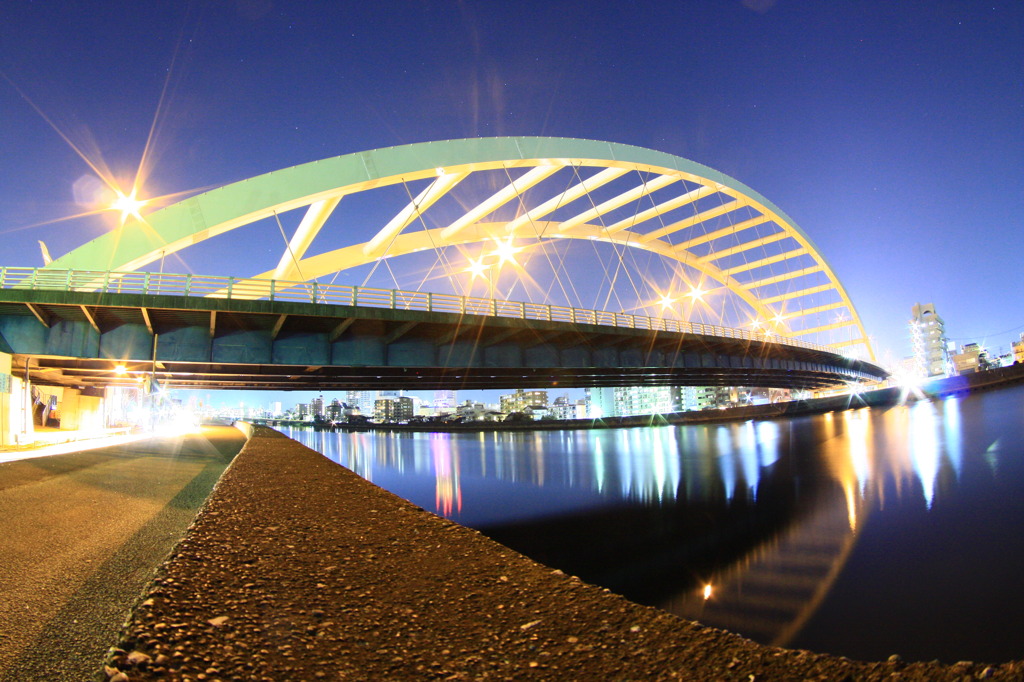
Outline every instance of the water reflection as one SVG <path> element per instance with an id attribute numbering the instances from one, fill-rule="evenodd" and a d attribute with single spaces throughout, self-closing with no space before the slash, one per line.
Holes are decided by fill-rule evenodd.
<path id="1" fill-rule="evenodd" d="M 464 499 L 463 481 L 492 481 L 545 490 L 570 490 L 578 497 L 592 501 L 655 504 L 672 503 L 679 499 L 731 501 L 738 496 L 755 501 L 761 475 L 779 459 L 779 425 L 773 422 L 747 423 L 679 428 L 667 426 L 647 428 L 520 433 L 494 432 L 473 434 L 425 433 L 321 432 L 292 427 L 282 428 L 283 432 L 371 481 L 410 497 L 414 503 L 470 525 L 477 516 L 490 516 L 490 499 L 471 493 Z M 418 488 L 405 491 L 399 479 L 423 477 L 434 479 L 433 501 L 424 497 Z M 544 508 L 522 509 L 526 515 L 544 515 Z"/>
<path id="2" fill-rule="evenodd" d="M 482 531 L 534 558 L 647 603 L 773 644 L 806 647 L 859 658 L 883 658 L 896 651 L 913 658 L 1000 660 L 1024 655 L 1024 636 L 1011 621 L 1024 607 L 1016 579 L 1024 565 L 1024 541 L 1017 532 L 1024 519 L 1024 457 L 1024 388 L 886 409 L 862 409 L 789 420 L 694 426 L 527 433 L 432 434 L 321 433 L 286 429 L 287 434 L 414 503 Z M 982 587 L 968 595 L 950 585 L 978 583 L 978 566 L 966 557 L 998 553 L 997 571 L 987 561 Z M 1006 627 L 993 626 L 1006 611 Z"/>

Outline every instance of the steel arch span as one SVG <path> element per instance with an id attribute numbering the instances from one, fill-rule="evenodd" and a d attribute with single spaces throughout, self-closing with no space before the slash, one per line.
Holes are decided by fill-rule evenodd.
<path id="1" fill-rule="evenodd" d="M 695 162 L 658 151 L 615 143 L 565 138 L 517 137 L 467 139 L 413 144 L 344 155 L 291 167 L 220 187 L 138 217 L 53 261 L 48 268 L 133 271 L 211 238 L 261 221 L 274 220 L 282 236 L 282 251 L 276 266 L 254 276 L 267 279 L 307 281 L 360 267 L 374 267 L 386 259 L 433 251 L 448 282 L 464 271 L 499 273 L 506 260 L 517 266 L 515 253 L 537 247 L 558 281 L 547 286 L 547 291 L 572 289 L 580 274 L 568 271 L 575 258 L 558 249 L 571 242 L 604 248 L 598 279 L 624 309 L 652 308 L 683 317 L 720 306 L 718 323 L 739 326 L 829 346 L 850 356 L 874 359 L 871 346 L 855 307 L 829 264 L 805 232 L 773 203 L 739 181 Z M 339 206 L 376 192 L 390 201 L 363 235 L 337 216 Z M 280 217 L 291 210 L 303 213 L 289 238 Z M 446 254 L 455 248 L 461 263 L 469 256 L 470 268 L 458 268 Z M 496 243 L 495 253 L 467 250 L 469 245 Z M 311 247 L 318 238 L 332 247 L 315 254 Z M 650 258 L 661 259 L 661 276 L 655 274 Z M 703 300 L 710 291 L 721 301 L 711 306 Z M 637 260 L 637 253 L 647 254 L 646 265 Z"/>

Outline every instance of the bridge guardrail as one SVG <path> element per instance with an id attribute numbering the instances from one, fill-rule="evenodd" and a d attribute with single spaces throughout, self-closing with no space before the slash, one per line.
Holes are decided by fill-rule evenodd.
<path id="1" fill-rule="evenodd" d="M 829 347 L 788 337 L 733 328 L 625 313 L 585 309 L 554 305 L 444 294 L 305 282 L 171 273 L 89 271 L 14 267 L 0 267 L 0 288 L 16 289 L 145 294 L 312 303 L 490 316 L 698 334 L 775 343 L 828 352 L 837 352 Z"/>

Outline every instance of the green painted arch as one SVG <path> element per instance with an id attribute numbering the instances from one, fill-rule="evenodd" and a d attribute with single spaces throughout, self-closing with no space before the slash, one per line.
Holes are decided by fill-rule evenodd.
<path id="1" fill-rule="evenodd" d="M 584 224 L 571 234 L 562 239 L 598 240 L 630 247 L 640 248 L 689 266 L 717 281 L 722 282 L 761 315 L 767 317 L 771 312 L 758 301 L 757 297 L 744 290 L 735 288 L 737 284 L 715 267 L 695 259 L 686 252 L 674 253 L 670 244 L 662 240 L 654 240 L 640 245 L 631 240 L 635 235 L 622 232 L 612 235 L 603 235 L 601 226 Z M 298 262 L 297 269 L 303 274 L 299 281 L 308 281 L 372 262 L 377 257 L 366 255 L 363 250 L 364 244 L 356 244 L 305 258 Z M 388 249 L 388 257 L 407 255 L 430 248 L 439 242 L 444 228 L 435 229 L 399 234 Z M 505 223 L 477 223 L 457 238 L 447 240 L 444 245 L 451 246 L 478 243 L 490 240 L 499 240 L 508 236 L 503 229 Z M 255 275 L 257 279 L 273 279 L 274 270 Z M 556 224 L 544 222 L 538 225 L 542 229 Z"/>
<path id="2" fill-rule="evenodd" d="M 872 359 L 873 353 L 857 312 L 830 265 L 805 232 L 772 202 L 741 182 L 702 164 L 655 150 L 608 142 L 567 138 L 511 137 L 503 138 L 476 138 L 412 144 L 354 153 L 290 167 L 219 187 L 146 214 L 142 220 L 130 218 L 119 228 L 97 238 L 50 262 L 49 269 L 132 271 L 199 242 L 285 211 L 306 207 L 326 206 L 327 215 L 343 195 L 395 184 L 448 177 L 457 178 L 473 172 L 501 169 L 537 169 L 541 167 L 593 167 L 650 173 L 686 181 L 732 197 L 759 211 L 801 246 L 827 278 L 852 317 L 838 326 L 854 326 L 861 336 L 843 345 L 863 344 Z M 671 243 L 625 228 L 605 241 L 637 244 L 694 266 L 716 279 L 766 317 L 773 309 L 737 281 L 687 252 L 672 253 Z M 564 238 L 601 238 L 599 225 L 584 223 Z M 319 274 L 330 258 L 315 256 L 297 261 Z M 371 242 L 359 245 L 369 260 L 382 254 L 372 253 Z M 444 239 L 445 244 L 470 241 L 465 234 Z M 486 239 L 494 238 L 490 229 L 475 231 Z M 791 333 L 800 337 L 802 329 Z"/>

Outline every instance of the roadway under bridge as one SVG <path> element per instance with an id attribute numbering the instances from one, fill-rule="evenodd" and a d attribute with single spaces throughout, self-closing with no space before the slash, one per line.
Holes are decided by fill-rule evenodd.
<path id="1" fill-rule="evenodd" d="M 0 288 L 0 352 L 12 355 L 15 376 L 28 370 L 34 383 L 85 388 L 135 384 L 148 378 L 179 388 L 335 390 L 348 389 L 408 390 L 579 387 L 638 385 L 722 385 L 811 389 L 886 378 L 886 372 L 870 362 L 852 359 L 820 346 L 786 344 L 780 338 L 698 325 L 685 331 L 456 312 L 276 300 L 141 293 L 116 293 L 107 288 L 98 291 Z"/>

